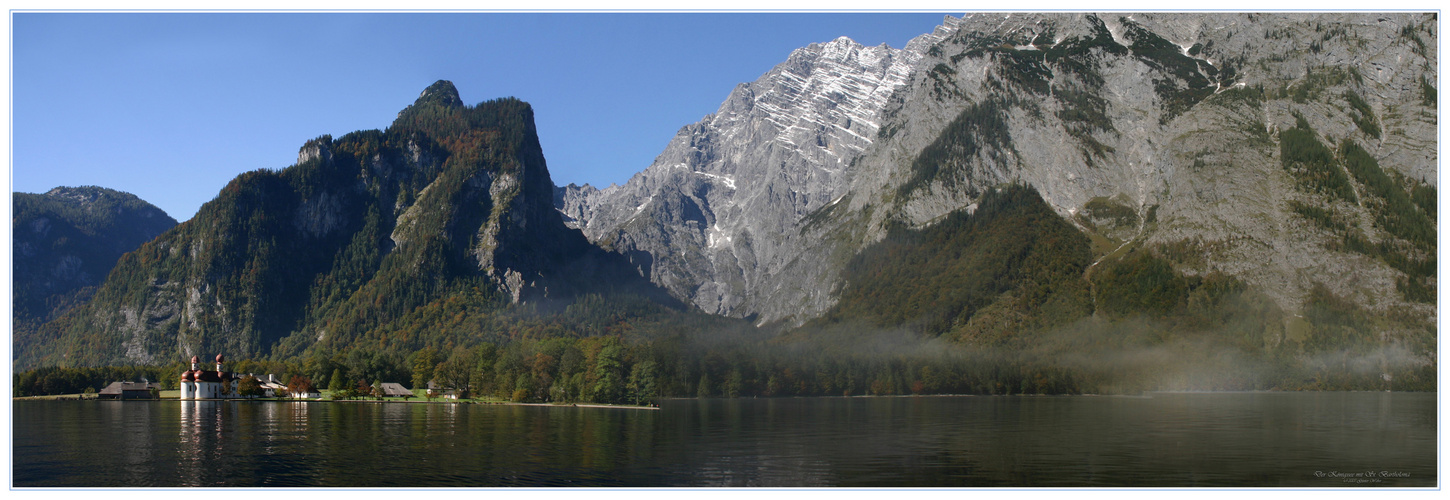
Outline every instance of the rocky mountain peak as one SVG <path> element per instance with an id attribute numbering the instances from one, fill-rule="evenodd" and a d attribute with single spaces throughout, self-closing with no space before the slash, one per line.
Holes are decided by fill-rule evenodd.
<path id="1" fill-rule="evenodd" d="M 425 110 L 437 107 L 445 109 L 457 109 L 466 107 L 452 82 L 447 80 L 438 80 L 423 90 L 413 104 L 406 107 L 397 114 L 397 119 L 402 119 L 406 116 L 414 115 Z"/>
<path id="2" fill-rule="evenodd" d="M 259 170 L 239 175 L 192 219 L 144 245 L 133 243 L 126 258 L 109 257 L 117 272 L 92 271 L 83 265 L 102 259 L 55 255 L 57 235 L 79 242 L 53 211 L 17 210 L 34 216 L 15 222 L 35 238 L 17 240 L 16 255 L 36 257 L 27 274 L 39 277 L 30 289 L 48 293 L 55 276 L 77 276 L 85 286 L 111 275 L 80 310 L 46 326 L 46 340 L 19 342 L 20 363 L 112 364 L 158 362 L 177 350 L 264 355 L 275 352 L 296 354 L 317 345 L 343 349 L 360 336 L 387 333 L 409 311 L 464 305 L 472 312 L 498 311 L 513 302 L 566 303 L 585 294 L 629 293 L 670 305 L 679 304 L 642 278 L 623 257 L 592 246 L 578 231 L 566 228 L 553 204 L 553 187 L 537 136 L 532 108 L 520 99 L 502 98 L 463 107 L 451 82 L 438 81 L 386 129 L 315 138 L 300 148 L 298 164 L 279 170 Z M 96 342 L 73 340 L 75 336 L 104 339 Z"/>
<path id="3" fill-rule="evenodd" d="M 68 218 L 75 219 L 71 222 L 87 232 L 101 231 L 103 227 L 113 224 L 115 219 L 133 216 L 146 219 L 157 218 L 164 227 L 151 233 L 152 236 L 176 224 L 165 212 L 130 193 L 96 186 L 58 186 L 41 195 L 17 193 L 59 210 L 69 212 Z"/>
<path id="4" fill-rule="evenodd" d="M 1172 249 L 1186 273 L 1225 273 L 1260 289 L 1286 311 L 1296 310 L 1308 291 L 1323 282 L 1335 294 L 1371 296 L 1377 307 L 1412 307 L 1428 286 L 1419 263 L 1424 238 L 1390 221 L 1420 219 L 1403 195 L 1432 199 L 1435 184 L 1436 72 L 1434 17 L 1422 14 L 1291 14 L 989 13 L 945 18 L 942 25 L 897 49 L 863 46 L 846 37 L 801 48 L 757 80 L 737 86 L 716 113 L 682 129 L 654 164 L 615 190 L 562 188 L 555 202 L 593 241 L 631 258 L 645 275 L 708 313 L 799 322 L 831 306 L 839 267 L 857 250 L 884 237 L 887 226 L 926 227 L 959 210 L 972 210 L 982 193 L 1011 182 L 1031 186 L 1057 213 L 1097 238 L 1100 252 L 1131 248 Z M 1300 138 L 1312 130 L 1324 157 L 1344 164 L 1319 174 L 1305 172 L 1281 137 Z M 1346 187 L 1339 198 L 1323 196 L 1320 174 L 1380 192 L 1365 203 Z M 1376 240 L 1407 249 L 1379 256 L 1359 243 Z M 1379 209 L 1394 203 L 1405 216 Z M 1349 275 L 1363 286 L 1332 277 Z"/>
<path id="5" fill-rule="evenodd" d="M 72 187 L 62 186 L 58 186 L 48 191 L 43 195 L 57 199 L 65 199 L 84 204 L 89 204 L 94 202 L 101 197 L 113 193 L 117 196 L 129 196 L 129 193 L 120 193 L 93 186 Z"/>
<path id="6" fill-rule="evenodd" d="M 332 157 L 330 146 L 333 138 L 329 135 L 324 135 L 312 140 L 307 141 L 299 150 L 297 164 L 302 164 L 315 159 L 319 159 L 325 163 L 331 161 Z"/>
<path id="7" fill-rule="evenodd" d="M 1381 190 L 1371 200 L 1389 200 L 1433 188 L 1435 72 L 1433 17 L 1422 14 L 1227 14 L 972 14 L 961 21 L 958 30 L 930 49 L 881 116 L 882 137 L 859 160 L 840 206 L 814 215 L 813 238 L 863 242 L 880 240 L 889 226 L 926 227 L 959 210 L 971 210 L 983 192 L 1008 182 L 1032 185 L 1056 211 L 1102 242 L 1098 259 L 1114 259 L 1113 249 L 1143 248 L 1175 257 L 1186 273 L 1224 273 L 1259 289 L 1286 311 L 1298 310 L 1309 291 L 1322 284 L 1334 294 L 1369 297 L 1367 303 L 1426 311 L 1414 301 L 1420 287 L 1413 232 L 1398 240 L 1380 201 L 1356 201 L 1348 185 Z M 828 259 L 814 257 L 764 288 L 787 291 L 762 302 L 761 318 L 809 317 L 832 300 L 830 294 L 799 290 L 836 287 Z M 1359 238 L 1407 248 L 1383 258 L 1341 243 Z M 1308 167 L 1295 159 L 1300 147 L 1322 151 L 1329 164 Z M 800 250 L 800 255 L 851 254 L 828 246 Z M 1345 186 L 1340 195 L 1326 196 L 1329 183 Z M 1421 220 L 1406 201 L 1404 219 Z M 1116 222 L 1098 216 L 1118 213 Z"/>
<path id="8" fill-rule="evenodd" d="M 895 51 L 885 44 L 874 47 L 866 47 L 845 36 L 841 36 L 834 40 L 821 44 L 813 44 L 803 49 L 797 49 L 793 55 L 800 54 L 806 57 L 814 57 L 824 60 L 831 60 L 841 63 L 847 63 L 862 66 L 873 66 L 879 63 L 884 56 L 889 56 Z"/>
<path id="9" fill-rule="evenodd" d="M 455 86 L 451 81 L 445 80 L 438 80 L 423 91 L 413 105 L 416 106 L 427 104 L 436 104 L 448 107 L 463 107 L 464 105 Z"/>
<path id="10" fill-rule="evenodd" d="M 789 228 L 804 216 L 834 200 L 845 185 L 851 161 L 869 147 L 878 133 L 878 115 L 896 89 L 902 85 L 927 46 L 950 31 L 940 29 L 908 44 L 912 49 L 864 46 L 845 36 L 794 50 L 786 60 L 752 82 L 738 85 L 714 114 L 682 129 L 655 162 L 623 186 L 603 190 L 572 186 L 559 189 L 555 204 L 570 225 L 582 229 L 591 240 L 631 257 L 639 268 L 655 282 L 707 312 L 743 316 L 739 308 L 758 279 L 782 265 L 781 241 Z"/>

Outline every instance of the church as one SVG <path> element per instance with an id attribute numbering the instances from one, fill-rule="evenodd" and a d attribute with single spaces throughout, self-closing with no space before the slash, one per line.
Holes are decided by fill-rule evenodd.
<path id="1" fill-rule="evenodd" d="M 199 356 L 193 356 L 191 360 L 191 369 L 181 374 L 180 389 L 180 399 L 184 400 L 195 399 L 209 399 L 232 398 L 238 397 L 237 390 L 239 379 L 223 369 L 224 356 L 219 353 L 216 357 L 216 371 L 210 371 L 202 370 L 197 367 L 200 361 Z"/>

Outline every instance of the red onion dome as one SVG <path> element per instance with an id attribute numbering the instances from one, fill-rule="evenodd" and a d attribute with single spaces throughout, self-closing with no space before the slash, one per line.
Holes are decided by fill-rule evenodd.
<path id="1" fill-rule="evenodd" d="M 192 371 L 188 370 L 182 374 L 181 380 L 185 382 L 191 382 L 195 380 L 195 375 Z"/>
<path id="2" fill-rule="evenodd" d="M 224 362 L 224 357 L 221 353 L 216 356 L 216 363 L 220 363 Z"/>
<path id="3" fill-rule="evenodd" d="M 199 356 L 194 355 L 191 359 L 191 363 L 195 364 L 200 362 L 200 360 Z"/>

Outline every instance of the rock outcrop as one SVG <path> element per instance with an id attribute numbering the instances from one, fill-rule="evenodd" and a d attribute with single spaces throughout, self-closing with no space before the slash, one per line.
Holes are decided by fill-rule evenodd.
<path id="1" fill-rule="evenodd" d="M 751 315 L 752 293 L 794 254 L 783 245 L 785 237 L 803 217 L 836 199 L 845 187 L 852 161 L 870 146 L 879 133 L 878 115 L 892 95 L 907 79 L 926 49 L 952 33 L 955 17 L 934 32 L 917 37 L 901 50 L 885 46 L 865 47 L 845 37 L 795 50 L 788 59 L 753 82 L 737 86 L 716 113 L 682 129 L 651 165 L 624 184 L 599 190 L 591 186 L 561 188 L 555 203 L 570 224 L 583 230 L 592 241 L 630 258 L 640 272 L 675 295 L 706 312 L 736 316 Z"/>
<path id="2" fill-rule="evenodd" d="M 756 82 L 738 88 L 715 115 L 683 129 L 656 162 L 623 186 L 576 196 L 570 215 L 592 240 L 630 257 L 649 278 L 708 312 L 799 324 L 834 304 L 842 264 L 893 226 L 924 227 L 956 210 L 971 210 L 983 190 L 1013 182 L 1033 185 L 1056 211 L 1094 237 L 1098 260 L 1135 247 L 1173 255 L 1181 273 L 1223 272 L 1263 291 L 1285 311 L 1298 311 L 1309 289 L 1320 285 L 1375 310 L 1400 309 L 1433 320 L 1434 268 L 1434 194 L 1437 184 L 1437 23 L 1432 13 L 1225 14 L 972 14 L 953 21 L 888 59 L 836 42 L 804 49 Z M 823 75 L 847 74 L 827 54 L 857 54 L 854 74 L 882 75 L 870 92 L 808 92 L 862 81 L 862 76 L 812 80 L 802 68 L 825 68 Z M 1319 157 L 1296 151 L 1312 137 Z M 816 80 L 840 85 L 809 86 Z"/>

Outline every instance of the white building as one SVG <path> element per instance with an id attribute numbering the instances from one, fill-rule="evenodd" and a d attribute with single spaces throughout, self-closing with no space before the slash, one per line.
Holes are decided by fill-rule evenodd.
<path id="1" fill-rule="evenodd" d="M 280 382 L 273 374 L 268 374 L 265 379 L 258 378 L 261 382 L 261 386 L 264 392 L 263 397 L 272 398 L 283 396 L 287 394 L 287 387 Z"/>
<path id="2" fill-rule="evenodd" d="M 191 369 L 181 374 L 180 391 L 180 400 L 197 399 L 238 398 L 237 389 L 239 379 L 223 369 L 224 355 L 218 354 L 216 358 L 216 371 L 205 371 L 198 368 L 200 358 L 194 355 L 191 360 Z"/>

